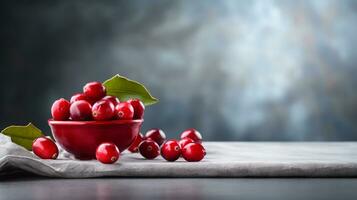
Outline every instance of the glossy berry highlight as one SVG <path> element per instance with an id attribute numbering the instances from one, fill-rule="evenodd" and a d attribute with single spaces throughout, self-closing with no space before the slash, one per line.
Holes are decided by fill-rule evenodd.
<path id="1" fill-rule="evenodd" d="M 144 141 L 145 138 L 144 137 L 141 133 L 139 133 L 133 142 L 128 149 L 128 151 L 133 152 L 131 153 L 135 153 L 139 151 L 139 148 L 138 150 L 139 144 L 143 141 Z"/>
<path id="2" fill-rule="evenodd" d="M 83 88 L 83 93 L 89 98 L 95 101 L 97 101 L 104 97 L 106 94 L 106 90 L 102 83 L 98 82 L 89 82 L 91 83 L 87 83 Z"/>
<path id="3" fill-rule="evenodd" d="M 159 146 L 166 140 L 166 136 L 164 132 L 160 129 L 156 128 L 152 129 L 151 129 L 146 132 L 145 136 L 146 138 L 154 140 Z"/>
<path id="4" fill-rule="evenodd" d="M 143 103 L 138 99 L 132 99 L 127 101 L 129 103 L 133 106 L 134 110 L 134 114 L 133 119 L 142 119 L 144 116 L 145 107 Z"/>
<path id="5" fill-rule="evenodd" d="M 56 120 L 61 121 L 68 120 L 68 119 L 70 116 L 70 102 L 62 98 L 57 100 L 53 103 L 53 104 L 51 108 L 51 114 L 53 119 Z"/>
<path id="6" fill-rule="evenodd" d="M 121 102 L 119 100 L 117 97 L 108 95 L 108 96 L 103 97 L 101 100 L 107 100 L 111 102 L 114 106 L 114 107 Z"/>
<path id="7" fill-rule="evenodd" d="M 169 140 L 162 144 L 161 149 L 161 156 L 166 160 L 171 162 L 177 160 L 181 155 L 181 149 L 179 143 L 175 140 Z"/>
<path id="8" fill-rule="evenodd" d="M 188 129 L 181 133 L 180 138 L 182 139 L 187 137 L 192 139 L 193 140 L 195 141 L 193 142 L 200 143 L 202 142 L 202 137 L 200 133 L 200 131 L 199 133 L 196 129 L 192 128 L 189 128 L 191 129 Z"/>
<path id="9" fill-rule="evenodd" d="M 108 100 L 100 100 L 95 103 L 92 108 L 92 115 L 94 120 L 100 121 L 109 120 L 113 119 L 115 114 L 115 110 L 114 106 L 112 102 Z"/>
<path id="10" fill-rule="evenodd" d="M 139 147 L 139 151 L 142 156 L 147 159 L 153 159 L 160 155 L 160 150 L 158 144 L 154 141 L 150 139 L 147 139 L 140 143 Z"/>
<path id="11" fill-rule="evenodd" d="M 202 160 L 206 154 L 206 152 L 204 148 L 201 144 L 197 143 L 189 143 L 191 144 L 187 144 L 182 150 L 182 156 L 186 161 L 191 162 L 197 162 Z"/>
<path id="12" fill-rule="evenodd" d="M 195 141 L 190 138 L 186 137 L 186 138 L 181 139 L 179 142 L 180 147 L 183 148 L 188 144 L 193 143 L 195 143 Z"/>
<path id="13" fill-rule="evenodd" d="M 115 162 L 119 159 L 120 155 L 120 152 L 116 145 L 113 143 L 103 143 L 99 145 L 96 150 L 96 159 L 102 163 L 107 164 L 111 164 Z"/>
<path id="14" fill-rule="evenodd" d="M 134 113 L 134 108 L 130 105 L 132 104 L 125 102 L 121 102 L 123 103 L 119 103 L 115 108 L 115 111 L 117 116 L 115 117 L 118 119 L 128 120 L 133 119 Z"/>
<path id="15" fill-rule="evenodd" d="M 79 93 L 75 94 L 71 97 L 70 102 L 71 103 L 75 102 L 76 101 L 83 100 L 88 101 L 88 97 L 86 96 L 82 93 Z"/>
<path id="16" fill-rule="evenodd" d="M 57 146 L 51 139 L 44 137 L 39 137 L 33 141 L 32 148 L 33 153 L 39 157 L 43 159 L 56 159 L 58 156 L 59 151 Z"/>
<path id="17" fill-rule="evenodd" d="M 83 100 L 78 100 L 80 101 L 76 101 L 70 105 L 70 115 L 71 119 L 77 121 L 81 121 L 90 120 L 92 117 L 92 106 L 87 101 Z"/>

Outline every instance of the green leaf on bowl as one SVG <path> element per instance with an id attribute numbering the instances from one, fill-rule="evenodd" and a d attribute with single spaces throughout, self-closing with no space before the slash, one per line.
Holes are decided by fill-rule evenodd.
<path id="1" fill-rule="evenodd" d="M 27 124 L 29 125 L 23 126 L 19 126 L 15 125 L 9 126 L 2 130 L 1 133 L 10 137 L 12 141 L 13 142 L 31 151 L 32 149 L 32 142 L 37 138 L 43 136 L 43 132 L 31 123 Z"/>
<path id="2" fill-rule="evenodd" d="M 157 99 L 151 95 L 149 91 L 146 89 L 144 85 L 140 83 L 117 74 L 113 77 L 105 81 L 103 84 L 106 88 L 107 94 L 110 95 L 118 97 L 120 101 L 125 101 L 130 99 L 137 98 L 141 100 L 144 104 L 145 105 L 150 105 L 154 104 L 158 102 L 158 99 Z"/>

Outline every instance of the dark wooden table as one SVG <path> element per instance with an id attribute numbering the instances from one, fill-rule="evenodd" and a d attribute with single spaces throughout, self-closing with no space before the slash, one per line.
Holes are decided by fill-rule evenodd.
<path id="1" fill-rule="evenodd" d="M 37 177 L 11 177 L 0 179 L 0 199 L 8 200 L 56 199 L 62 200 L 71 199 L 99 199 L 103 200 L 114 199 L 223 199 L 280 199 L 284 200 L 289 199 L 319 199 L 323 200 L 334 199 L 353 200 L 357 199 L 357 179 L 349 179 L 341 178 L 337 179 L 325 178 L 321 179 L 301 178 L 291 178 L 281 179 L 269 178 L 265 179 L 259 178 L 195 178 L 183 178 L 179 179 L 175 178 L 113 178 L 81 179 L 52 179 Z"/>

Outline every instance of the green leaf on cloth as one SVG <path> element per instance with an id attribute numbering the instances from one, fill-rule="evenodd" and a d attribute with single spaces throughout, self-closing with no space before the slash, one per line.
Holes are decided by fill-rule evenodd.
<path id="1" fill-rule="evenodd" d="M 35 139 L 39 137 L 43 136 L 43 132 L 31 123 L 29 123 L 29 124 L 25 126 L 21 126 L 15 125 L 9 126 L 2 130 L 1 133 L 10 137 L 12 141 L 13 142 L 31 151 L 32 149 L 32 144 Z"/>

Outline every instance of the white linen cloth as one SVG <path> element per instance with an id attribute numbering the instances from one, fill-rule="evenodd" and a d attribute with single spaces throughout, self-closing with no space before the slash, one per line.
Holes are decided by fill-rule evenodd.
<path id="1" fill-rule="evenodd" d="M 33 174 L 51 177 L 74 178 L 102 177 L 106 176 L 121 177 L 357 177 L 357 142 L 204 142 L 207 153 L 206 157 L 200 162 L 186 162 L 181 158 L 174 162 L 167 162 L 160 156 L 153 160 L 147 160 L 141 157 L 140 154 L 126 152 L 122 153 L 119 161 L 114 164 L 102 164 L 95 160 L 83 161 L 75 159 L 67 153 L 61 150 L 58 160 L 44 160 L 39 158 L 31 152 L 11 142 L 10 138 L 0 133 L 0 177 L 18 171 L 27 172 Z"/>

